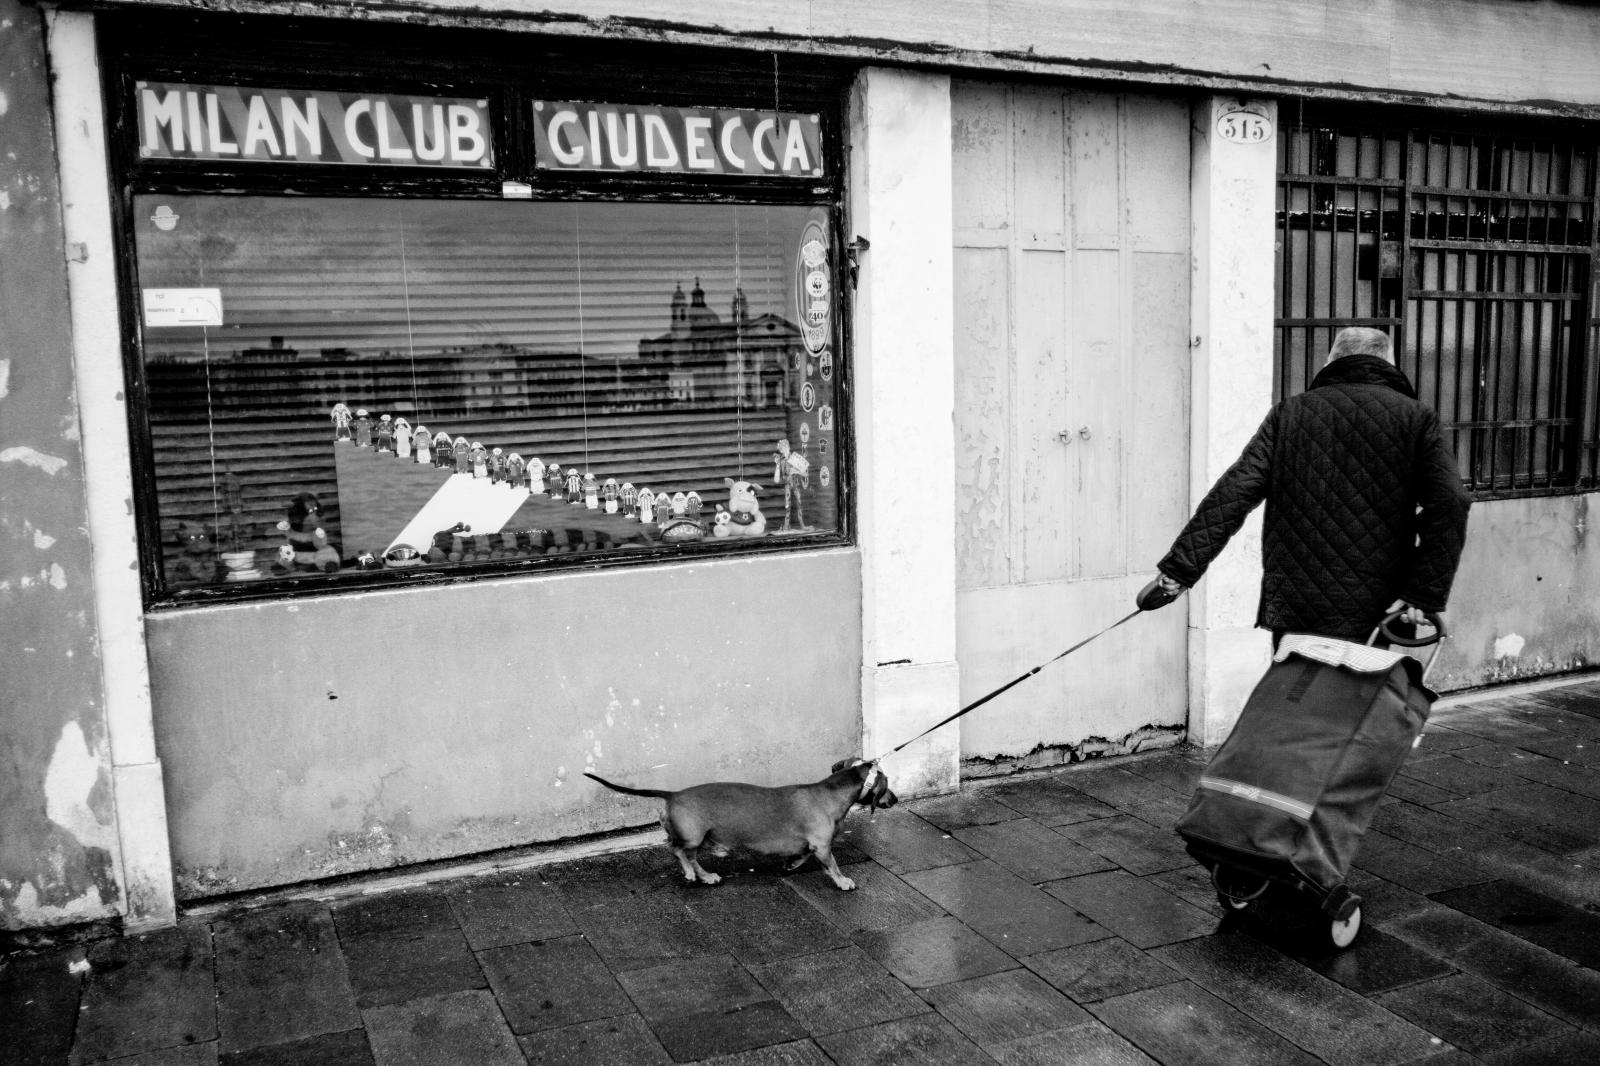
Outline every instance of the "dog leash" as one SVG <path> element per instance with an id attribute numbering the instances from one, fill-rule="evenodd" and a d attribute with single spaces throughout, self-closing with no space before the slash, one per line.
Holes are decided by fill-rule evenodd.
<path id="1" fill-rule="evenodd" d="M 1146 607 L 1145 593 L 1141 593 L 1141 605 L 1132 612 L 1016 678 L 969 704 L 905 742 L 872 760 L 874 764 L 894 754 L 930 733 L 980 707 L 1012 688 L 1037 674 L 1047 666 L 1066 657 L 1102 636 L 1126 623 L 1145 611 L 1166 602 L 1170 602 L 1170 598 Z"/>

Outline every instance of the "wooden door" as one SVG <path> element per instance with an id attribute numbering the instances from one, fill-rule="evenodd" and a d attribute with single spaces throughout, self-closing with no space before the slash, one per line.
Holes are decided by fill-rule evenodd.
<path id="1" fill-rule="evenodd" d="M 962 703 L 974 700 L 1124 615 L 1188 514 L 1189 429 L 1190 151 L 1188 104 L 1160 97 L 960 81 L 953 87 L 958 637 Z M 1056 761 L 1176 740 L 1187 717 L 1186 614 L 1182 604 L 1129 622 L 962 720 L 962 751 L 968 773 Z"/>

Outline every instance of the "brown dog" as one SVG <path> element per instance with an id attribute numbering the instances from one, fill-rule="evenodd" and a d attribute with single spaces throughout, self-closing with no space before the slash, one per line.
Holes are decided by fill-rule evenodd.
<path id="1" fill-rule="evenodd" d="M 725 782 L 703 784 L 676 791 L 641 789 L 615 784 L 589 772 L 584 774 L 615 792 L 666 800 L 660 821 L 687 880 L 716 884 L 722 877 L 703 868 L 698 861 L 698 849 L 707 845 L 719 856 L 734 846 L 769 855 L 794 857 L 787 869 L 794 870 L 814 854 L 839 890 L 853 890 L 856 884 L 841 873 L 830 848 L 840 823 L 854 804 L 868 805 L 874 810 L 894 806 L 897 799 L 876 764 L 853 758 L 836 764 L 828 778 L 813 784 L 767 787 Z"/>

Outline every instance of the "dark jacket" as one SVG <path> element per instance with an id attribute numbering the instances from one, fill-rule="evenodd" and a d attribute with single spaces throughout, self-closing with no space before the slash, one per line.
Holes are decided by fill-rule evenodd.
<path id="1" fill-rule="evenodd" d="M 1258 503 L 1266 502 L 1263 536 L 1263 580 L 1257 625 L 1278 632 L 1307 632 L 1364 641 L 1390 604 L 1399 599 L 1428 610 L 1444 609 L 1462 550 L 1470 502 L 1434 411 L 1419 400 L 1404 373 L 1375 356 L 1346 356 L 1325 366 L 1305 392 L 1275 405 L 1237 460 L 1206 495 L 1158 569 L 1187 587 L 1196 583 Z"/>

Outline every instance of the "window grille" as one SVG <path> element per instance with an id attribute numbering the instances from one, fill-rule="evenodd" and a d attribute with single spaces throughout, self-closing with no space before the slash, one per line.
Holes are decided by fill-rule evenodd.
<path id="1" fill-rule="evenodd" d="M 1390 332 L 1398 363 L 1441 417 L 1469 488 L 1480 497 L 1530 495 L 1588 488 L 1596 485 L 1600 323 L 1595 319 L 1596 191 L 1597 139 L 1567 130 L 1438 129 L 1379 119 L 1361 121 L 1308 109 L 1285 116 L 1279 141 L 1276 274 L 1275 389 L 1280 398 L 1302 391 L 1321 366 L 1334 334 L 1346 326 L 1370 326 Z"/>

